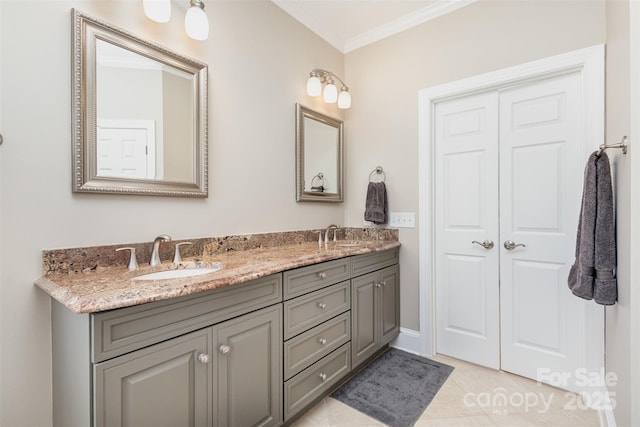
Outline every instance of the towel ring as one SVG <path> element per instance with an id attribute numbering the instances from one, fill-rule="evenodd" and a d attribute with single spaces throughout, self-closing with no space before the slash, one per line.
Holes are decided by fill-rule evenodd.
<path id="1" fill-rule="evenodd" d="M 324 173 L 320 172 L 312 178 L 311 185 L 311 191 L 314 192 L 324 192 L 324 191 L 326 187 L 326 181 L 324 178 Z"/>
<path id="2" fill-rule="evenodd" d="M 382 181 L 380 182 L 384 182 L 386 180 L 386 176 L 382 167 L 381 166 L 377 166 L 374 170 L 372 170 L 369 176 L 369 182 L 372 182 L 372 178 L 374 177 L 374 173 L 376 175 L 382 175 Z"/>

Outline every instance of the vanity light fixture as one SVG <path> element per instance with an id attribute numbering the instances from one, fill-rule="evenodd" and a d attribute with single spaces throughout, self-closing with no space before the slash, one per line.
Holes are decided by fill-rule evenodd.
<path id="1" fill-rule="evenodd" d="M 185 30 L 188 36 L 196 40 L 207 40 L 209 33 L 209 24 L 207 16 L 204 10 L 204 2 L 201 0 L 190 0 L 190 6 L 185 15 Z M 145 14 L 151 20 L 161 23 L 165 23 L 170 20 L 171 12 L 171 0 L 143 0 L 143 6 Z"/>
<path id="2" fill-rule="evenodd" d="M 208 38 L 209 30 L 209 24 L 207 16 L 204 10 L 204 2 L 201 0 L 190 0 L 190 8 L 187 10 L 185 18 L 185 28 L 187 35 L 196 40 L 205 40 Z"/>
<path id="3" fill-rule="evenodd" d="M 307 82 L 307 94 L 310 96 L 319 96 L 322 92 L 323 96 L 323 100 L 327 103 L 338 103 L 338 108 L 343 109 L 348 109 L 351 105 L 351 98 L 348 87 L 346 85 L 343 80 L 331 72 L 321 69 L 313 69 Z M 333 78 L 338 80 L 342 85 L 339 94 Z M 324 90 L 321 87 L 325 83 Z"/>
<path id="4" fill-rule="evenodd" d="M 170 0 L 143 0 L 143 8 L 146 16 L 153 21 L 161 23 L 165 23 L 169 21 L 171 16 L 171 4 Z"/>

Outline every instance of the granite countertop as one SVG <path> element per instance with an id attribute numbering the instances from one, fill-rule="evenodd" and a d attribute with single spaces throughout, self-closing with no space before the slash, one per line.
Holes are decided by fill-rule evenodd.
<path id="1" fill-rule="evenodd" d="M 363 242 L 357 246 L 340 246 L 333 243 L 326 245 L 319 245 L 315 242 L 305 242 L 272 247 L 224 252 L 190 259 L 185 258 L 182 266 L 165 261 L 160 266 L 152 267 L 142 265 L 138 270 L 128 271 L 125 266 L 105 267 L 89 271 L 68 273 L 46 272 L 34 282 L 37 286 L 75 313 L 93 313 L 188 295 L 233 285 L 286 270 L 340 258 L 395 248 L 401 246 L 397 240 Z M 198 276 L 158 280 L 133 280 L 137 276 L 152 272 L 180 268 L 195 262 L 209 263 L 214 262 L 223 264 L 223 268 L 219 271 Z"/>

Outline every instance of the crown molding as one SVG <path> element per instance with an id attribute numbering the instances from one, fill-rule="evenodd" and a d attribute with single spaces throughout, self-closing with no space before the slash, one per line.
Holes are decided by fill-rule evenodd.
<path id="1" fill-rule="evenodd" d="M 342 49 L 340 49 L 343 53 L 347 53 L 367 45 L 391 36 L 461 8 L 477 1 L 478 0 L 442 0 L 433 4 L 377 27 L 371 30 L 346 40 Z"/>

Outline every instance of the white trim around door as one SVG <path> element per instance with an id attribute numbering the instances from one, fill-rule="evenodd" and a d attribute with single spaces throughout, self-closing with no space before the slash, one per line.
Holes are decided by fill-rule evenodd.
<path id="1" fill-rule="evenodd" d="M 604 45 L 599 45 L 563 54 L 452 82 L 419 91 L 419 225 L 419 239 L 420 321 L 420 353 L 429 357 L 436 352 L 435 335 L 434 254 L 434 218 L 433 214 L 434 180 L 433 124 L 435 106 L 438 102 L 485 91 L 508 88 L 526 81 L 534 81 L 556 75 L 579 72 L 581 76 L 581 94 L 586 108 L 582 116 L 585 126 L 581 149 L 582 161 L 604 141 Z M 584 365 L 595 371 L 604 367 L 604 336 L 587 335 L 586 347 L 583 351 L 584 357 Z M 583 328 L 588 331 L 604 331 L 604 310 L 599 305 L 586 303 Z"/>

